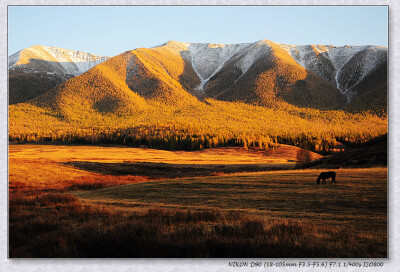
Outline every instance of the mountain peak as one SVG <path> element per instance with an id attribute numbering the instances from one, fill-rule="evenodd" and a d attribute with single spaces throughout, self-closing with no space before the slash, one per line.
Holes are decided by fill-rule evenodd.
<path id="1" fill-rule="evenodd" d="M 156 48 L 163 48 L 175 53 L 179 53 L 181 51 L 187 51 L 190 44 L 188 43 L 181 42 L 172 40 L 169 41 L 159 46 L 153 47 Z"/>
<path id="2" fill-rule="evenodd" d="M 272 42 L 273 44 L 273 42 L 267 39 L 263 39 L 256 42 L 257 45 L 270 45 Z"/>
<path id="3" fill-rule="evenodd" d="M 75 76 L 85 72 L 96 65 L 110 58 L 106 56 L 98 56 L 90 53 L 54 47 L 39 45 L 35 45 L 19 51 L 9 57 L 9 68 L 15 68 L 13 67 L 21 66 L 26 69 L 32 69 L 37 71 L 41 71 L 64 74 L 70 74 Z"/>
<path id="4" fill-rule="evenodd" d="M 218 43 L 190 43 L 171 40 L 161 45 L 150 48 L 141 48 L 129 51 L 132 58 L 127 65 L 127 73 L 128 87 L 144 97 L 169 97 L 169 101 L 180 99 L 185 91 L 200 98 L 209 97 L 225 100 L 246 101 L 263 104 L 274 103 L 274 99 L 285 99 L 296 105 L 322 107 L 330 108 L 326 97 L 330 97 L 336 101 L 331 107 L 341 107 L 346 104 L 345 95 L 349 103 L 370 84 L 382 90 L 386 87 L 384 73 L 379 74 L 375 71 L 384 71 L 387 55 L 387 48 L 372 46 L 337 46 L 316 44 L 300 45 L 280 44 L 267 39 L 250 43 L 224 44 Z M 96 56 L 88 53 L 53 47 L 36 45 L 15 53 L 9 59 L 10 73 L 30 71 L 30 77 L 55 74 L 71 77 L 82 73 L 108 58 Z M 319 100 L 323 100 L 326 105 L 319 106 Z M 15 85 L 21 86 L 20 81 L 15 80 Z M 29 90 L 25 85 L 21 90 Z M 277 86 L 274 90 L 271 86 Z"/>
<path id="5" fill-rule="evenodd" d="M 10 56 L 8 60 L 9 70 L 9 87 L 10 91 L 9 100 L 10 104 L 22 102 L 35 97 L 49 90 L 59 84 L 73 77 L 81 74 L 85 72 L 109 58 L 95 55 L 89 53 L 48 46 L 39 45 L 35 45 L 19 51 Z"/>

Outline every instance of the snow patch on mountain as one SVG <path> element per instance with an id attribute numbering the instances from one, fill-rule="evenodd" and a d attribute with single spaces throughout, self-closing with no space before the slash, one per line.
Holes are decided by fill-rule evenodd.
<path id="1" fill-rule="evenodd" d="M 344 46 L 342 47 L 336 47 L 329 51 L 328 50 L 328 55 L 336 69 L 335 79 L 337 88 L 344 94 L 345 94 L 349 103 L 355 94 L 348 90 L 359 82 L 378 64 L 378 60 L 383 60 L 382 54 L 386 55 L 388 50 L 381 48 L 379 55 L 376 51 L 378 47 L 368 46 Z M 358 80 L 351 86 L 349 86 L 342 84 L 341 79 L 343 76 L 342 70 L 344 66 L 350 62 L 352 58 L 362 51 L 367 52 L 366 56 L 358 60 L 357 66 L 360 66 L 361 70 L 362 70 Z"/>
<path id="2" fill-rule="evenodd" d="M 366 46 L 344 46 L 342 47 L 335 47 L 331 50 L 327 52 L 330 59 L 331 59 L 333 64 L 337 70 L 339 70 L 356 54 L 362 50 L 366 48 Z"/>
<path id="3" fill-rule="evenodd" d="M 249 44 L 216 44 L 196 43 L 192 43 L 194 44 L 189 44 L 188 49 L 190 54 L 192 66 L 194 70 L 198 76 L 200 80 L 200 84 L 195 88 L 199 90 L 203 90 L 205 85 L 210 79 L 213 76 L 231 59 L 235 54 L 248 45 Z"/>
<path id="4" fill-rule="evenodd" d="M 338 72 L 336 76 L 339 89 L 346 95 L 349 102 L 356 94 L 356 85 L 360 82 L 365 78 L 375 69 L 383 64 L 387 61 L 387 49 L 385 48 L 372 46 L 368 46 L 364 48 L 364 50 L 360 51 L 351 58 Z"/>
<path id="5" fill-rule="evenodd" d="M 103 62 L 110 58 L 108 57 L 97 56 L 89 53 L 78 51 L 68 50 L 52 47 L 45 47 L 44 49 L 58 60 L 58 61 L 67 73 L 77 75 L 81 74 L 87 71 L 93 67 Z"/>
<path id="6" fill-rule="evenodd" d="M 385 61 L 387 60 L 387 51 L 385 48 L 375 47 L 371 47 L 365 50 L 365 54 L 363 60 L 363 64 L 362 68 L 364 76 L 370 73 L 376 66 L 381 64 Z"/>
<path id="7" fill-rule="evenodd" d="M 298 45 L 285 44 L 277 43 L 279 46 L 291 55 L 291 50 Z"/>
<path id="8" fill-rule="evenodd" d="M 290 49 L 290 53 L 297 63 L 307 69 L 314 64 L 320 53 L 325 57 L 328 58 L 336 70 L 340 70 L 354 55 L 365 48 L 365 46 L 347 46 L 339 47 L 328 45 L 301 45 L 297 46 L 292 46 Z"/>
<path id="9" fill-rule="evenodd" d="M 260 59 L 261 58 L 265 57 L 271 53 L 271 49 L 267 42 L 265 41 L 259 41 L 248 46 L 241 52 L 240 56 L 241 58 L 238 63 L 238 67 L 242 70 L 242 75 L 246 73 L 250 67 L 254 64 L 254 62 Z"/>
<path id="10" fill-rule="evenodd" d="M 328 50 L 326 46 L 316 45 L 301 45 L 299 46 L 295 46 L 290 49 L 290 53 L 297 63 L 304 67 L 308 69 L 312 70 L 314 69 L 310 68 L 316 66 L 317 59 L 319 55 L 325 52 Z"/>
<path id="11" fill-rule="evenodd" d="M 336 84 L 337 88 L 344 94 L 345 94 L 349 102 L 355 94 L 348 91 L 348 90 L 362 80 L 380 61 L 384 60 L 387 53 L 387 49 L 374 46 L 341 46 L 341 47 L 329 45 L 284 45 L 280 44 L 280 46 L 289 52 L 299 65 Z M 366 51 L 366 56 L 361 59 L 357 59 L 358 70 L 362 70 L 361 75 L 350 87 L 343 83 L 344 72 L 342 70 L 351 60 L 355 56 L 362 51 Z M 344 81 L 347 83 L 350 81 Z"/>
<path id="12" fill-rule="evenodd" d="M 270 48 L 267 40 L 251 43 L 229 44 L 203 43 L 185 43 L 173 41 L 170 41 L 162 45 L 162 46 L 175 53 L 180 54 L 189 61 L 200 80 L 200 84 L 195 89 L 200 91 L 204 91 L 204 88 L 208 81 L 228 63 L 233 60 L 238 60 L 236 66 L 242 71 L 242 75 L 246 73 L 248 69 L 252 66 L 254 62 L 270 53 Z"/>
<path id="13" fill-rule="evenodd" d="M 9 69 L 16 67 L 34 71 L 38 69 L 45 72 L 74 75 L 75 76 L 83 73 L 110 58 L 110 57 L 97 56 L 89 53 L 53 47 L 36 45 L 20 51 L 14 54 L 9 57 Z"/>
<path id="14" fill-rule="evenodd" d="M 203 92 L 207 82 L 227 64 L 234 62 L 236 67 L 241 70 L 241 76 L 235 80 L 235 82 L 246 73 L 257 60 L 270 57 L 271 53 L 271 41 L 266 40 L 262 40 L 254 43 L 228 44 L 196 43 L 185 43 L 174 41 L 169 41 L 161 46 L 177 54 L 181 54 L 185 61 L 189 61 L 200 80 L 200 84 L 195 89 Z M 370 46 L 341 46 L 341 47 L 329 45 L 301 45 L 277 44 L 283 49 L 291 55 L 298 64 L 336 85 L 338 89 L 350 99 L 350 93 L 346 90 L 352 86 L 344 86 L 343 82 L 342 68 L 358 53 L 369 48 L 378 48 Z M 368 59 L 364 58 L 360 64 L 364 67 L 363 76 L 366 76 L 375 65 L 378 60 L 383 58 L 376 52 L 370 52 Z M 387 51 L 386 47 L 381 49 L 384 55 Z M 351 82 L 354 80 L 344 81 Z"/>
<path id="15" fill-rule="evenodd" d="M 22 50 L 19 51 L 14 54 L 10 56 L 9 55 L 8 62 L 8 67 L 10 68 L 14 66 L 18 61 L 20 58 L 20 54 Z"/>

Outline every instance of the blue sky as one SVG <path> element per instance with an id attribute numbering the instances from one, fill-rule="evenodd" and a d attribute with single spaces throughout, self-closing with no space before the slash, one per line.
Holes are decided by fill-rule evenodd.
<path id="1" fill-rule="evenodd" d="M 241 6 L 101 6 L 8 6 L 8 43 L 9 55 L 27 47 L 38 44 L 88 52 L 99 55 L 113 56 L 125 51 L 141 47 L 150 47 L 174 40 L 185 42 L 241 43 L 248 43 L 263 39 L 268 39 L 278 43 L 299 44 L 366 45 L 388 46 L 388 8 L 384 6 Z"/>

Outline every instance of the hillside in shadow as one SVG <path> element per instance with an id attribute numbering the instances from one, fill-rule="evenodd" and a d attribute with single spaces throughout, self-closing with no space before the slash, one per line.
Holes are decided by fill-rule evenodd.
<path id="1" fill-rule="evenodd" d="M 353 168 L 366 167 L 387 166 L 388 147 L 387 134 L 380 136 L 375 138 L 367 142 L 360 144 L 350 146 L 348 150 L 329 156 L 320 159 L 310 163 L 303 166 L 303 168 Z"/>

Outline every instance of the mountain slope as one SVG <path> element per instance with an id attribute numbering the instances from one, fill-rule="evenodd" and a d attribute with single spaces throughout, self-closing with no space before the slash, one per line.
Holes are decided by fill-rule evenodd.
<path id="1" fill-rule="evenodd" d="M 128 51 L 107 60 L 28 101 L 9 106 L 9 140 L 21 142 L 48 141 L 70 141 L 95 144 L 119 144 L 157 148 L 192 150 L 222 146 L 235 146 L 267 148 L 275 146 L 280 143 L 299 146 L 307 142 L 312 150 L 327 151 L 335 147 L 337 141 L 356 143 L 387 133 L 387 115 L 366 112 L 356 113 L 340 110 L 350 105 L 332 80 L 328 80 L 301 65 L 291 55 L 292 46 L 285 46 L 265 40 L 256 43 L 232 45 L 179 43 L 171 41 L 161 46 Z M 370 99 L 376 95 L 377 101 L 383 101 L 381 94 L 385 92 L 385 62 L 378 66 L 374 65 L 364 76 L 354 77 L 358 90 L 352 101 L 362 97 Z M 336 61 L 326 72 L 336 69 L 339 62 L 343 64 L 342 71 L 351 71 L 352 58 L 356 56 L 364 61 L 365 55 L 350 54 L 336 55 Z M 63 68 L 56 65 L 57 70 Z M 324 63 L 331 59 L 325 58 Z"/>
<path id="2" fill-rule="evenodd" d="M 320 109 L 334 109 L 341 108 L 349 110 L 386 110 L 386 85 L 387 48 L 372 46 L 344 46 L 340 47 L 329 45 L 310 45 L 300 46 L 280 44 L 265 40 L 253 43 L 241 44 L 210 44 L 184 43 L 172 41 L 152 49 L 164 52 L 168 51 L 181 56 L 185 63 L 185 70 L 191 80 L 191 84 L 183 84 L 186 90 L 200 98 L 211 97 L 222 100 L 233 101 L 240 101 L 262 105 L 276 105 L 276 103 L 283 102 L 303 107 L 312 107 Z M 366 106 L 364 96 L 374 97 L 372 105 Z M 363 82 L 374 83 L 369 85 Z M 359 101 L 364 101 L 362 106 Z"/>
<path id="3" fill-rule="evenodd" d="M 286 46 L 286 49 L 299 64 L 323 78 L 335 84 L 340 91 L 346 95 L 348 103 L 345 108 L 356 110 L 379 109 L 385 109 L 387 104 L 387 48 L 375 46 L 345 46 L 341 47 L 321 45 L 308 45 L 306 46 Z M 373 98 L 371 100 L 366 98 Z"/>
<path id="4" fill-rule="evenodd" d="M 17 68 L 39 72 L 43 72 L 63 74 L 78 75 L 84 72 L 110 58 L 108 57 L 97 56 L 89 53 L 53 47 L 36 45 L 20 51 L 14 54 L 9 57 L 9 69 Z"/>
<path id="5" fill-rule="evenodd" d="M 43 93 L 57 85 L 73 77 L 85 72 L 100 63 L 110 58 L 108 57 L 103 57 L 83 52 L 64 49 L 60 48 L 36 45 L 17 52 L 9 57 L 9 103 L 12 104 L 23 102 L 35 97 Z"/>
<path id="6" fill-rule="evenodd" d="M 126 52 L 118 56 L 112 58 L 94 67 L 87 72 L 73 78 L 57 86 L 51 90 L 31 100 L 31 104 L 46 108 L 51 108 L 69 120 L 81 118 L 83 116 L 94 113 L 107 114 L 111 113 L 119 115 L 127 115 L 132 114 L 146 107 L 147 102 L 137 94 L 131 91 L 126 82 L 127 68 L 129 60 L 133 57 L 133 52 Z"/>
<path id="7" fill-rule="evenodd" d="M 344 90 L 349 102 L 348 108 L 359 110 L 368 110 L 383 109 L 387 107 L 387 51 L 385 48 L 373 47 L 369 47 L 355 54 L 348 63 L 342 68 L 338 77 L 339 87 Z"/>
<path id="8" fill-rule="evenodd" d="M 351 146 L 348 150 L 329 156 L 320 159 L 316 161 L 310 163 L 305 166 L 307 169 L 308 167 L 315 168 L 329 168 L 352 167 L 362 167 L 383 166 L 387 166 L 387 148 L 388 144 L 387 139 L 387 133 L 378 137 L 372 139 L 364 143 Z"/>
<path id="9" fill-rule="evenodd" d="M 387 60 L 381 64 L 376 66 L 373 70 L 366 74 L 368 75 L 350 89 L 355 94 L 353 98 L 349 104 L 344 108 L 353 111 L 365 111 L 369 110 L 378 111 L 382 111 L 386 112 L 388 103 L 387 84 Z"/>
<path id="10" fill-rule="evenodd" d="M 145 98 L 153 100 L 170 105 L 182 106 L 198 102 L 196 98 L 190 94 L 187 90 L 191 85 L 191 81 L 197 78 L 192 79 L 190 73 L 184 73 L 185 63 L 180 55 L 172 54 L 167 51 L 160 49 L 152 49 L 140 48 L 132 51 L 132 57 L 129 61 L 127 68 L 127 73 L 126 82 L 131 90 Z M 186 83 L 186 88 L 179 81 L 181 80 Z"/>
<path id="11" fill-rule="evenodd" d="M 273 106 L 277 103 L 284 102 L 302 107 L 311 107 L 321 109 L 336 109 L 342 106 L 345 102 L 343 95 L 330 83 L 297 64 L 289 54 L 277 44 L 270 41 L 265 40 L 250 45 L 245 48 L 244 52 L 233 57 L 225 67 L 211 79 L 205 91 L 213 97 L 224 100 L 233 101 L 242 101 L 255 104 Z"/>
<path id="12" fill-rule="evenodd" d="M 156 106 L 160 103 L 166 105 L 180 107 L 191 105 L 199 102 L 194 96 L 187 92 L 178 80 L 182 75 L 185 64 L 181 57 L 173 54 L 167 55 L 151 49 L 138 49 L 123 53 L 104 62 L 94 67 L 88 71 L 65 82 L 55 87 L 51 90 L 33 99 L 31 103 L 39 107 L 50 108 L 69 120 L 76 119 L 89 114 L 108 114 L 123 116 L 128 116 L 148 108 L 149 104 Z"/>
<path id="13" fill-rule="evenodd" d="M 265 40 L 252 43 L 228 44 L 186 43 L 171 41 L 153 48 L 140 48 L 118 56 L 126 58 L 122 74 L 111 78 L 106 75 L 95 77 L 90 70 L 94 81 L 99 80 L 102 86 L 115 83 L 105 83 L 104 80 L 124 79 L 126 85 L 121 92 L 126 92 L 126 87 L 142 99 L 175 106 L 190 105 L 208 97 L 225 101 L 242 102 L 271 107 L 284 107 L 289 104 L 299 107 L 322 109 L 343 109 L 351 111 L 367 110 L 386 111 L 387 97 L 387 48 L 372 46 L 347 46 L 339 47 L 328 45 L 304 45 L 300 46 L 280 44 Z M 106 58 L 57 48 L 36 46 L 17 53 L 9 58 L 10 73 L 10 103 L 25 101 L 40 94 L 64 81 L 81 73 L 104 60 Z M 73 81 L 62 89 L 78 88 L 89 94 L 91 85 L 84 82 Z M 113 105 L 106 112 L 122 112 L 116 101 L 121 98 L 110 98 Z M 96 106 L 89 107 L 98 110 Z"/>

